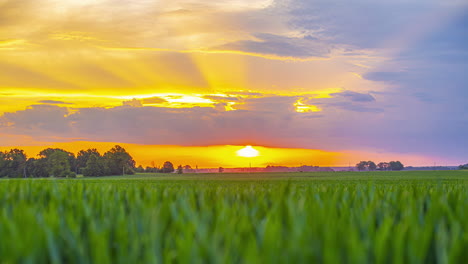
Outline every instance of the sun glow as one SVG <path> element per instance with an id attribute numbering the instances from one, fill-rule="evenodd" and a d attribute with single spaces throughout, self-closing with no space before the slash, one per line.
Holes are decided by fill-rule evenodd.
<path id="1" fill-rule="evenodd" d="M 248 145 L 241 149 L 236 152 L 237 155 L 243 157 L 252 158 L 250 157 L 255 157 L 259 156 L 259 151 L 253 148 L 252 146 Z"/>

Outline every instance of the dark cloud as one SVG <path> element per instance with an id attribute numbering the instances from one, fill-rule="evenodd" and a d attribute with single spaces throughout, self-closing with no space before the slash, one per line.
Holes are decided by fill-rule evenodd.
<path id="1" fill-rule="evenodd" d="M 292 18 L 290 22 L 292 26 L 298 29 L 307 31 L 316 32 L 314 37 L 319 37 L 328 39 L 337 44 L 344 44 L 351 45 L 361 48 L 380 48 L 392 39 L 416 23 L 428 23 L 431 21 L 420 21 L 420 17 L 432 12 L 443 9 L 446 6 L 429 1 L 376 1 L 358 0 L 351 3 L 341 0 L 320 0 L 316 1 L 300 0 L 293 0 L 289 7 Z"/>
<path id="2" fill-rule="evenodd" d="M 236 105 L 236 109 L 242 109 L 252 111 L 272 113 L 289 113 L 294 112 L 294 102 L 296 102 L 298 98 L 295 96 L 269 96 L 267 97 L 253 98 L 249 98 L 244 100 L 243 104 Z"/>
<path id="3" fill-rule="evenodd" d="M 432 132 L 440 137 L 432 140 L 441 141 L 447 141 L 441 130 L 455 138 L 461 138 L 463 133 L 456 124 L 464 124 L 468 119 L 465 100 L 468 96 L 466 86 L 468 82 L 468 60 L 463 60 L 468 54 L 468 47 L 466 43 L 468 39 L 468 9 L 466 5 L 445 22 L 405 49 L 393 58 L 378 71 L 371 71 L 363 75 L 364 79 L 380 82 L 389 86 L 388 93 L 382 95 L 383 102 L 391 104 L 398 110 L 400 114 L 406 116 L 410 113 L 414 118 L 414 122 L 421 124 L 421 134 L 428 131 L 423 129 L 424 126 L 429 127 Z"/>
<path id="4" fill-rule="evenodd" d="M 307 38 L 295 38 L 263 33 L 258 33 L 253 36 L 259 40 L 243 40 L 225 44 L 221 46 L 214 48 L 216 50 L 232 50 L 269 55 L 273 55 L 283 57 L 295 57 L 299 58 L 320 57 L 325 57 L 329 55 L 330 51 L 328 45 L 318 40 Z"/>
<path id="5" fill-rule="evenodd" d="M 466 139 L 459 131 L 468 131 L 468 117 L 464 122 L 452 123 L 457 117 L 446 120 L 437 116 L 435 121 L 426 116 L 422 116 L 420 111 L 408 111 L 404 115 L 394 109 L 379 108 L 378 102 L 355 102 L 345 97 L 326 98 L 310 100 L 310 104 L 316 104 L 323 108 L 323 112 L 309 113 L 296 113 L 291 106 L 298 97 L 275 97 L 246 99 L 243 110 L 227 111 L 204 107 L 184 108 L 138 107 L 123 106 L 111 108 L 89 108 L 75 109 L 71 115 L 65 107 L 46 105 L 35 105 L 26 110 L 4 114 L 0 119 L 0 132 L 30 136 L 34 138 L 45 138 L 64 137 L 95 141 L 169 145 L 196 145 L 253 144 L 282 147 L 314 148 L 340 151 L 344 149 L 360 150 L 379 149 L 383 151 L 403 153 L 421 153 L 428 155 L 455 157 L 468 154 L 465 148 L 460 148 L 458 144 Z M 406 100 L 403 104 L 408 105 L 422 104 L 422 102 Z M 388 100 L 400 100 L 399 96 Z"/>
<path id="6" fill-rule="evenodd" d="M 340 108 L 345 110 L 358 112 L 367 113 L 380 113 L 384 112 L 384 109 L 382 108 L 370 107 L 348 103 L 337 103 L 333 104 L 330 104 L 330 106 L 332 106 Z"/>
<path id="7" fill-rule="evenodd" d="M 388 151 L 431 154 L 436 156 L 467 157 L 468 153 L 460 147 L 460 142 L 464 142 L 468 128 L 468 115 L 466 106 L 468 75 L 468 13 L 467 3 L 456 3 L 425 1 L 410 2 L 406 1 L 359 1 L 350 5 L 342 1 L 300 1 L 292 9 L 292 25 L 298 29 L 315 32 L 321 38 L 327 38 L 337 45 L 349 45 L 353 48 L 376 48 L 390 51 L 387 60 L 363 74 L 365 80 L 376 82 L 384 88 L 379 92 L 372 92 L 372 97 L 376 96 L 376 100 L 366 99 L 360 95 L 348 94 L 348 101 L 343 100 L 347 97 L 336 94 L 335 98 L 316 100 L 310 100 L 308 103 L 323 106 L 324 112 L 333 107 L 349 110 L 345 118 L 352 120 L 352 113 L 365 114 L 368 125 L 355 119 L 353 123 L 342 122 L 347 125 L 345 130 L 332 131 L 335 137 L 346 137 L 350 140 L 364 139 L 366 144 L 379 146 Z M 332 115 L 328 112 L 327 119 Z"/>
<path id="8" fill-rule="evenodd" d="M 31 105 L 28 109 L 21 111 L 10 113 L 5 113 L 0 118 L 0 122 L 4 128 L 12 129 L 19 134 L 30 134 L 34 135 L 36 133 L 40 134 L 44 133 L 65 133 L 70 131 L 70 125 L 67 116 L 69 112 L 67 108 L 51 105 Z"/>
<path id="9" fill-rule="evenodd" d="M 324 112 L 342 110 L 365 113 L 380 113 L 384 112 L 384 108 L 380 107 L 373 107 L 365 105 L 358 104 L 351 102 L 347 101 L 333 100 L 324 100 L 316 101 L 312 100 L 309 104 L 319 106 L 324 109 Z"/>
<path id="10" fill-rule="evenodd" d="M 361 93 L 347 90 L 339 93 L 334 93 L 330 94 L 333 98 L 305 98 L 304 102 L 309 105 L 314 105 L 319 106 L 323 109 L 325 113 L 328 111 L 336 111 L 337 109 L 342 110 L 355 112 L 368 113 L 380 113 L 384 112 L 383 106 L 378 104 L 373 96 L 368 93 Z"/>
<path id="11" fill-rule="evenodd" d="M 396 59 L 402 60 L 425 61 L 429 61 L 439 64 L 446 64 L 462 66 L 466 65 L 468 57 L 468 49 L 466 43 L 468 40 L 468 2 L 466 2 L 464 6 L 460 6 L 447 17 L 445 21 L 441 21 L 431 30 L 404 49 L 401 52 Z"/>
<path id="12" fill-rule="evenodd" d="M 120 107 L 110 109 L 94 108 L 82 109 L 78 112 L 70 116 L 70 120 L 74 125 L 75 129 L 81 133 L 98 140 L 108 140 L 120 142 L 125 141 L 134 143 L 149 144 L 199 145 L 222 144 L 234 144 L 231 142 L 238 142 L 255 139 L 266 143 L 266 139 L 277 138 L 282 129 L 281 125 L 284 119 L 273 114 L 265 113 L 257 113 L 250 111 L 218 111 L 212 108 L 204 108 L 200 107 L 179 109 L 151 107 L 125 108 Z M 267 134 L 272 129 L 277 129 L 278 133 Z"/>
<path id="13" fill-rule="evenodd" d="M 426 93 L 420 92 L 416 93 L 413 93 L 412 96 L 413 96 L 421 101 L 430 103 L 431 102 L 435 102 L 436 100 L 436 98 L 435 98 L 430 95 Z"/>
<path id="14" fill-rule="evenodd" d="M 311 119 L 320 118 L 324 117 L 326 115 L 320 114 L 306 114 L 308 115 L 304 115 L 303 118 L 307 119 Z"/>
<path id="15" fill-rule="evenodd" d="M 372 95 L 368 94 L 361 93 L 350 91 L 343 91 L 345 92 L 335 93 L 330 94 L 333 96 L 338 96 L 348 98 L 352 101 L 355 102 L 371 102 L 375 101 L 375 99 Z"/>
<path id="16" fill-rule="evenodd" d="M 42 100 L 37 102 L 40 102 L 38 103 L 49 104 L 74 104 L 72 103 L 62 101 L 50 100 Z"/>
<path id="17" fill-rule="evenodd" d="M 378 71 L 376 72 L 369 72 L 363 75 L 363 78 L 373 81 L 378 81 L 390 83 L 396 83 L 402 80 L 407 80 L 413 77 L 414 77 L 415 73 L 401 72 L 386 72 Z"/>

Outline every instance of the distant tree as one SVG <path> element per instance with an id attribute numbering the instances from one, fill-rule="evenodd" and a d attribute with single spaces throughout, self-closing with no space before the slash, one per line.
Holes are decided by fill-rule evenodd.
<path id="1" fill-rule="evenodd" d="M 106 173 L 104 161 L 103 157 L 99 157 L 92 153 L 89 157 L 85 167 L 82 169 L 83 175 L 84 176 L 104 176 Z"/>
<path id="2" fill-rule="evenodd" d="M 185 165 L 184 168 L 186 170 L 190 170 L 193 168 L 189 165 Z"/>
<path id="3" fill-rule="evenodd" d="M 174 172 L 174 168 L 173 164 L 169 161 L 166 161 L 163 165 L 162 170 L 161 168 L 161 172 L 166 173 L 170 173 Z"/>
<path id="4" fill-rule="evenodd" d="M 162 171 L 159 168 L 155 167 L 153 167 L 147 166 L 144 171 L 144 172 L 149 173 L 158 173 Z"/>
<path id="5" fill-rule="evenodd" d="M 395 171 L 399 171 L 404 169 L 404 165 L 399 161 L 391 161 L 390 163 L 389 161 L 389 166 L 390 170 Z"/>
<path id="6" fill-rule="evenodd" d="M 369 171 L 373 171 L 377 168 L 376 164 L 372 161 L 360 161 L 357 165 L 356 163 L 356 168 L 360 171 L 368 170 Z"/>
<path id="7" fill-rule="evenodd" d="M 67 152 L 58 150 L 53 152 L 48 156 L 47 160 L 47 164 L 48 168 L 47 168 L 49 176 L 58 177 L 73 177 L 73 173 L 70 166 L 69 156 Z"/>
<path id="8" fill-rule="evenodd" d="M 49 177 L 49 173 L 47 164 L 47 160 L 43 158 L 39 159 L 31 158 L 27 161 L 26 165 L 28 178 L 29 177 L 40 178 Z"/>
<path id="9" fill-rule="evenodd" d="M 8 160 L 7 162 L 6 154 L 4 152 L 0 151 L 0 177 L 7 177 L 9 176 L 6 169 L 8 165 Z"/>
<path id="10" fill-rule="evenodd" d="M 461 170 L 467 170 L 468 168 L 468 164 L 462 164 L 464 165 L 459 165 L 458 169 L 459 168 Z"/>
<path id="11" fill-rule="evenodd" d="M 182 165 L 179 165 L 177 168 L 177 174 L 183 174 L 183 169 Z"/>
<path id="12" fill-rule="evenodd" d="M 27 159 L 26 155 L 23 150 L 17 149 L 11 149 L 10 151 L 0 152 L 0 177 L 6 177 L 17 178 L 26 176 L 26 163 Z"/>
<path id="13" fill-rule="evenodd" d="M 224 168 L 223 167 L 219 167 L 218 171 L 219 173 L 223 173 L 224 172 Z"/>
<path id="14" fill-rule="evenodd" d="M 80 150 L 77 155 L 76 162 L 76 173 L 82 173 L 82 171 L 81 170 L 87 166 L 88 159 L 89 159 L 91 155 L 95 155 L 98 158 L 102 157 L 101 156 L 97 149 L 93 148 L 93 149 L 84 150 Z"/>
<path id="15" fill-rule="evenodd" d="M 139 165 L 135 170 L 135 172 L 140 173 L 146 172 L 145 171 L 145 169 L 141 166 L 143 165 Z"/>
<path id="16" fill-rule="evenodd" d="M 389 170 L 390 165 L 389 164 L 388 162 L 381 162 L 377 165 L 378 169 L 379 170 L 384 171 Z"/>
<path id="17" fill-rule="evenodd" d="M 26 177 L 26 165 L 27 159 L 26 155 L 23 150 L 15 149 L 11 149 L 10 151 L 0 152 L 0 177 L 12 177 L 10 178 Z"/>
<path id="18" fill-rule="evenodd" d="M 367 167 L 369 171 L 375 171 L 377 167 L 375 163 L 372 161 L 368 161 L 367 163 Z"/>
<path id="19" fill-rule="evenodd" d="M 357 167 L 358 171 L 362 171 L 366 169 L 367 167 L 367 161 L 361 161 L 357 164 L 356 165 L 356 169 Z"/>
<path id="20" fill-rule="evenodd" d="M 44 158 L 44 159 L 48 160 L 52 154 L 59 151 L 67 154 L 67 158 L 69 162 L 70 168 L 75 168 L 76 160 L 74 154 L 70 152 L 66 151 L 62 149 L 56 148 L 48 148 L 43 150 L 38 154 L 40 158 Z"/>
<path id="21" fill-rule="evenodd" d="M 104 154 L 104 158 L 106 159 L 107 165 L 109 169 L 109 173 L 112 175 L 134 174 L 135 162 L 129 153 L 127 153 L 125 149 L 120 146 L 116 145 L 116 146 Z"/>

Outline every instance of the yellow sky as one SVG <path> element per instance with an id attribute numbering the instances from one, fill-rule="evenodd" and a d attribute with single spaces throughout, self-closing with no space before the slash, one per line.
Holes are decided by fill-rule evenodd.
<path id="1" fill-rule="evenodd" d="M 289 165 L 311 164 L 320 165 L 344 165 L 366 155 L 380 157 L 378 144 L 372 149 L 361 146 L 361 142 L 379 135 L 362 127 L 373 122 L 387 122 L 383 112 L 397 115 L 393 102 L 380 101 L 393 86 L 362 77 L 376 70 L 391 59 L 384 43 L 381 48 L 366 48 L 340 42 L 331 35 L 327 35 L 322 25 L 311 27 L 294 25 L 295 17 L 288 3 L 266 0 L 223 0 L 219 1 L 191 0 L 134 1 L 88 0 L 0 0 L 0 147 L 23 146 L 33 155 L 40 147 L 56 145 L 76 151 L 80 145 L 109 147 L 116 142 L 127 145 L 139 163 L 146 164 L 154 159 L 162 160 L 161 150 L 177 163 L 197 163 L 201 166 L 241 166 L 246 161 L 231 154 L 243 144 L 269 146 L 275 148 L 259 148 L 263 154 L 251 161 L 262 166 L 270 163 Z M 425 161 L 418 156 L 401 155 L 414 163 Z M 397 36 L 395 42 L 401 50 L 405 46 L 404 39 Z M 402 35 L 412 35 L 413 29 Z"/>
<path id="2" fill-rule="evenodd" d="M 54 100 L 72 103 L 74 108 L 87 107 L 110 107 L 122 104 L 120 98 L 148 98 L 163 94 L 183 94 L 196 100 L 197 96 L 227 93 L 240 90 L 274 94 L 301 94 L 306 95 L 346 89 L 361 89 L 365 83 L 367 89 L 378 88 L 370 82 L 358 77 L 366 68 L 383 60 L 373 52 L 364 50 L 351 54 L 341 47 L 330 49 L 321 44 L 315 48 L 325 51 L 323 55 L 297 56 L 288 55 L 288 46 L 274 51 L 248 50 L 235 45 L 247 45 L 251 42 L 265 43 L 277 41 L 274 36 L 295 41 L 301 46 L 309 43 L 301 39 L 303 33 L 288 28 L 287 17 L 273 17 L 268 14 L 268 23 L 263 22 L 264 10 L 275 9 L 273 1 L 265 0 L 249 1 L 231 0 L 214 3 L 203 1 L 126 1 L 120 5 L 115 5 L 110 1 L 65 1 L 42 0 L 38 1 L 4 1 L 2 15 L 9 21 L 0 30 L 0 113 L 21 110 L 42 100 Z M 172 107 L 181 107 L 176 103 L 170 102 L 159 106 Z M 264 35 L 255 35 L 260 31 Z"/>

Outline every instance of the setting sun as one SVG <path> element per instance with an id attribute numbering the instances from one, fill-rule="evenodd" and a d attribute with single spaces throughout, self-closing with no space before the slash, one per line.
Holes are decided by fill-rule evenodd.
<path id="1" fill-rule="evenodd" d="M 253 147 L 249 145 L 241 149 L 236 152 L 238 156 L 251 158 L 252 157 L 257 157 L 259 155 L 259 151 L 253 148 Z"/>

